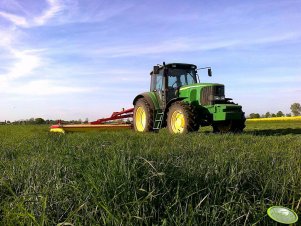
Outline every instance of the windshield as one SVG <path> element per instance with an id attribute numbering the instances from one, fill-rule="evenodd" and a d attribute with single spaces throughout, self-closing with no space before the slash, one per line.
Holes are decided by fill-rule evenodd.
<path id="1" fill-rule="evenodd" d="M 196 74 L 196 73 L 195 69 L 184 69 L 174 68 L 170 68 L 168 71 L 168 87 L 170 88 L 174 88 L 174 89 L 182 86 L 197 83 Z"/>

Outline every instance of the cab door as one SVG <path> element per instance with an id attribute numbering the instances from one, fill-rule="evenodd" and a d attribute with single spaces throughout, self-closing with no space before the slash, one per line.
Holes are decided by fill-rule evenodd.
<path id="1" fill-rule="evenodd" d="M 161 71 L 157 74 L 153 74 L 152 77 L 151 87 L 151 91 L 155 93 L 156 96 L 159 103 L 161 109 L 164 109 L 165 107 L 165 91 L 164 86 L 165 88 L 165 82 L 163 70 L 159 70 Z"/>

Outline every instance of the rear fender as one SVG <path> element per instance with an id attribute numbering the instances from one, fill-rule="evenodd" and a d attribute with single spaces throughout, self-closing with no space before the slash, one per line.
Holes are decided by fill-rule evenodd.
<path id="1" fill-rule="evenodd" d="M 147 99 L 146 100 L 149 104 L 151 109 L 154 110 L 156 110 L 160 108 L 158 102 L 158 101 L 155 95 L 151 92 L 145 92 L 147 93 L 142 93 L 136 96 L 133 101 L 133 105 L 135 105 L 137 101 L 141 98 Z"/>

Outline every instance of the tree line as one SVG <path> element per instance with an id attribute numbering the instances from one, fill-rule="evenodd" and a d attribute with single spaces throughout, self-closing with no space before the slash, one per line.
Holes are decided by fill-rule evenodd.
<path id="1" fill-rule="evenodd" d="M 248 118 L 265 118 L 278 117 L 282 117 L 286 116 L 287 117 L 296 116 L 300 116 L 301 114 L 301 107 L 300 103 L 292 103 L 290 107 L 291 113 L 284 114 L 282 111 L 278 111 L 277 113 L 266 112 L 265 114 L 261 115 L 258 113 L 251 113 Z"/>
<path id="2" fill-rule="evenodd" d="M 0 124 L 8 124 L 25 125 L 47 125 L 47 124 L 51 125 L 56 124 L 59 122 L 61 122 L 65 124 L 77 124 L 88 123 L 88 118 L 87 118 L 84 120 L 79 119 L 77 120 L 72 120 L 66 121 L 61 120 L 45 119 L 39 117 L 37 118 L 24 119 L 20 120 L 12 121 L 5 120 L 4 122 L 0 122 Z"/>
<path id="3" fill-rule="evenodd" d="M 60 121 L 65 124 L 69 123 L 72 124 L 77 124 L 88 123 L 88 119 L 87 117 L 84 121 L 80 119 L 76 120 L 64 121 L 59 120 L 45 119 L 38 117 L 40 118 L 29 118 L 31 119 L 12 121 L 14 122 L 8 121 L 0 122 L 0 124 L 13 124 L 32 125 L 52 124 L 55 124 L 59 122 L 57 121 Z M 300 116 L 301 114 L 301 107 L 300 103 L 293 103 L 290 108 L 291 112 L 291 113 L 284 114 L 281 110 L 276 113 L 266 112 L 265 114 L 261 115 L 258 113 L 252 113 L 247 117 L 250 118 L 262 118 L 281 117 L 285 117 L 283 116 L 289 117 L 293 115 L 294 116 Z"/>

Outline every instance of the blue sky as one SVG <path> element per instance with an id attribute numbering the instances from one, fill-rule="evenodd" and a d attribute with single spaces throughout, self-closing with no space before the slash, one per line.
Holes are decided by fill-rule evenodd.
<path id="1" fill-rule="evenodd" d="M 292 103 L 301 101 L 301 0 L 251 0 L 247 1 L 231 0 L 188 0 L 184 1 L 160 0 L 91 0 L 87 1 L 67 0 L 0 0 L 0 107 L 0 121 L 25 119 L 40 117 L 47 119 L 85 119 L 94 120 L 108 115 L 123 108 L 132 107 L 132 100 L 137 94 L 148 90 L 152 66 L 164 62 L 174 62 L 193 63 L 200 67 L 211 66 L 213 70 L 213 77 L 209 78 L 205 72 L 200 72 L 201 81 L 223 83 L 226 87 L 226 96 L 233 98 L 235 102 L 241 104 L 247 114 L 254 112 L 264 113 L 282 111 L 288 114 Z"/>

